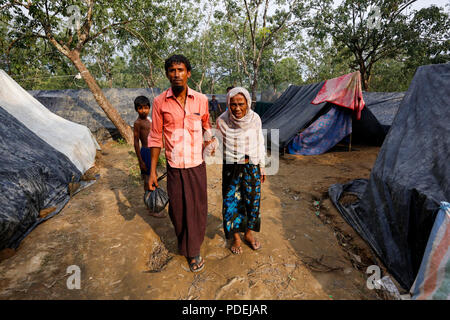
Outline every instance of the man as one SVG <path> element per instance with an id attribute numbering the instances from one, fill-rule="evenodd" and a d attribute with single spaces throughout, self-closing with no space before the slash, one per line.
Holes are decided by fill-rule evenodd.
<path id="1" fill-rule="evenodd" d="M 167 161 L 167 188 L 169 199 L 169 214 L 177 236 L 179 253 L 186 256 L 191 272 L 197 272 L 203 269 L 204 261 L 200 254 L 200 248 L 204 238 L 206 229 L 207 207 L 207 195 L 206 166 L 203 160 L 203 133 L 205 132 L 206 145 L 212 142 L 211 125 L 209 121 L 208 100 L 206 96 L 191 89 L 186 85 L 191 74 L 191 67 L 187 58 L 181 55 L 174 55 L 165 60 L 165 67 L 166 75 L 172 86 L 154 99 L 152 114 L 152 127 L 149 139 L 149 146 L 151 150 L 151 170 L 149 180 L 149 189 L 153 191 L 158 185 L 156 167 L 163 142 L 162 138 L 164 135 L 165 153 Z"/>
<path id="2" fill-rule="evenodd" d="M 216 99 L 215 95 L 212 95 L 212 100 L 209 102 L 210 106 L 211 115 L 213 115 L 213 120 L 215 123 L 218 117 L 222 112 L 221 108 L 218 101 Z"/>

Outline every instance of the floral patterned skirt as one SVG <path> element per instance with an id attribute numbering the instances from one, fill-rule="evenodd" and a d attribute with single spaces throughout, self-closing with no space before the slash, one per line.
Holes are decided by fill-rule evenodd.
<path id="1" fill-rule="evenodd" d="M 223 217 L 223 225 L 226 238 L 230 239 L 235 232 L 246 232 L 248 229 L 259 232 L 260 230 L 260 216 L 259 212 L 260 208 L 261 190 L 261 177 L 259 165 L 248 164 L 224 164 L 222 173 Z"/>

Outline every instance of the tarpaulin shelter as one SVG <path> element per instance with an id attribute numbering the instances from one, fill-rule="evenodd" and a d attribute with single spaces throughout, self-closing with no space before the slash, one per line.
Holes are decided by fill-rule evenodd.
<path id="1" fill-rule="evenodd" d="M 273 145 L 281 149 L 287 148 L 289 153 L 300 154 L 319 154 L 328 150 L 352 132 L 354 141 L 369 144 L 381 145 L 384 139 L 400 103 L 403 93 L 384 93 L 362 92 L 360 82 L 359 72 L 355 72 L 322 82 L 303 86 L 291 86 L 274 102 L 272 107 L 266 111 L 262 117 L 263 128 L 268 129 L 279 129 L 279 140 L 271 142 L 271 135 L 269 130 L 267 137 L 269 146 Z"/>
<path id="2" fill-rule="evenodd" d="M 101 129 L 106 129 L 111 133 L 116 131 L 116 128 L 99 106 L 90 90 L 86 89 L 76 90 L 72 89 L 64 90 L 45 90 L 29 91 L 31 95 L 35 98 L 51 111 L 64 118 L 74 122 L 88 127 L 93 133 L 97 133 Z M 160 89 L 156 88 L 108 88 L 103 90 L 105 96 L 111 104 L 118 112 L 127 124 L 128 123 L 131 127 L 137 118 L 137 114 L 134 108 L 134 101 L 136 97 L 143 95 L 147 97 L 152 104 L 154 97 L 160 94 Z"/>
<path id="3" fill-rule="evenodd" d="M 423 258 L 429 237 L 442 201 L 450 200 L 450 125 L 450 64 L 422 66 L 418 68 L 409 88 L 404 97 L 387 136 L 381 148 L 368 180 L 358 179 L 342 185 L 337 183 L 329 188 L 330 198 L 348 223 L 368 242 L 390 272 L 405 289 L 410 289 L 414 282 Z M 356 195 L 359 200 L 354 203 L 342 205 L 339 200 L 345 192 Z"/>
<path id="4" fill-rule="evenodd" d="M 279 141 L 271 141 L 270 130 L 267 137 L 272 144 L 282 149 L 288 146 L 291 153 L 302 154 L 319 154 L 324 152 L 351 133 L 352 112 L 358 118 L 364 108 L 364 101 L 362 97 L 359 72 L 355 72 L 319 83 L 302 86 L 290 86 L 262 117 L 263 128 L 268 129 L 279 129 Z"/>
<path id="5" fill-rule="evenodd" d="M 39 223 L 57 214 L 70 198 L 68 187 L 69 183 L 79 183 L 82 174 L 94 165 L 96 152 L 99 147 L 96 141 L 87 127 L 71 122 L 52 113 L 22 88 L 2 70 L 0 70 L 0 225 L 0 250 L 8 247 L 13 248 L 17 247 L 22 239 Z M 39 214 L 44 209 L 48 209 L 50 213 L 44 217 Z"/>
<path id="6" fill-rule="evenodd" d="M 390 128 L 402 100 L 405 94 L 404 92 L 363 92 L 364 101 L 366 105 L 364 110 L 362 112 L 360 121 L 352 121 L 353 139 L 355 143 L 367 144 L 381 146 Z"/>
<path id="7" fill-rule="evenodd" d="M 436 218 L 431 231 L 419 270 L 414 283 L 410 291 L 414 300 L 436 299 L 441 300 L 450 300 L 450 204 L 446 202 L 441 202 L 441 207 Z"/>
<path id="8" fill-rule="evenodd" d="M 261 117 L 273 106 L 273 102 L 257 101 L 255 105 L 254 112 L 255 112 Z"/>

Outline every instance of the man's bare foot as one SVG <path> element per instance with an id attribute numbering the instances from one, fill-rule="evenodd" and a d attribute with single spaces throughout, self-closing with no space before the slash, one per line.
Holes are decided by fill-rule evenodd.
<path id="1" fill-rule="evenodd" d="M 255 238 L 253 236 L 251 232 L 252 231 L 248 231 L 244 236 L 244 240 L 246 244 L 247 244 L 254 250 L 259 250 L 261 247 L 261 245 L 259 241 Z"/>
<path id="2" fill-rule="evenodd" d="M 148 211 L 149 215 L 153 217 L 160 218 L 164 218 L 165 216 L 164 211 L 158 212 L 160 213 L 155 213 L 151 211 Z"/>
<path id="3" fill-rule="evenodd" d="M 234 236 L 233 242 L 230 248 L 231 252 L 234 254 L 242 254 L 243 251 L 241 245 L 241 241 L 240 237 L 238 233 L 237 232 Z"/>

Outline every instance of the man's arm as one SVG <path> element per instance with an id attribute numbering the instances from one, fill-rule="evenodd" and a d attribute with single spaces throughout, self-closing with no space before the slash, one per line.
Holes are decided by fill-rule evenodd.
<path id="1" fill-rule="evenodd" d="M 151 156 L 151 165 L 149 181 L 149 187 L 150 191 L 156 190 L 154 189 L 158 187 L 159 187 L 157 179 L 157 172 L 156 170 L 161 148 L 157 147 L 152 147 L 150 148 Z"/>
<path id="2" fill-rule="evenodd" d="M 155 98 L 153 105 L 152 112 L 152 127 L 150 133 L 148 142 L 149 142 L 148 146 L 150 147 L 151 153 L 151 163 L 150 174 L 148 183 L 150 192 L 151 191 L 158 187 L 157 176 L 157 172 L 156 170 L 159 157 L 160 151 L 163 145 L 162 141 L 163 123 L 162 115 L 160 109 L 160 107 Z"/>
<path id="3" fill-rule="evenodd" d="M 206 101 L 205 112 L 203 116 L 202 117 L 202 127 L 206 145 L 208 145 L 211 141 L 212 136 L 210 118 L 209 109 L 208 107 L 209 103 L 207 99 Z M 205 133 L 206 131 L 206 135 Z"/>

